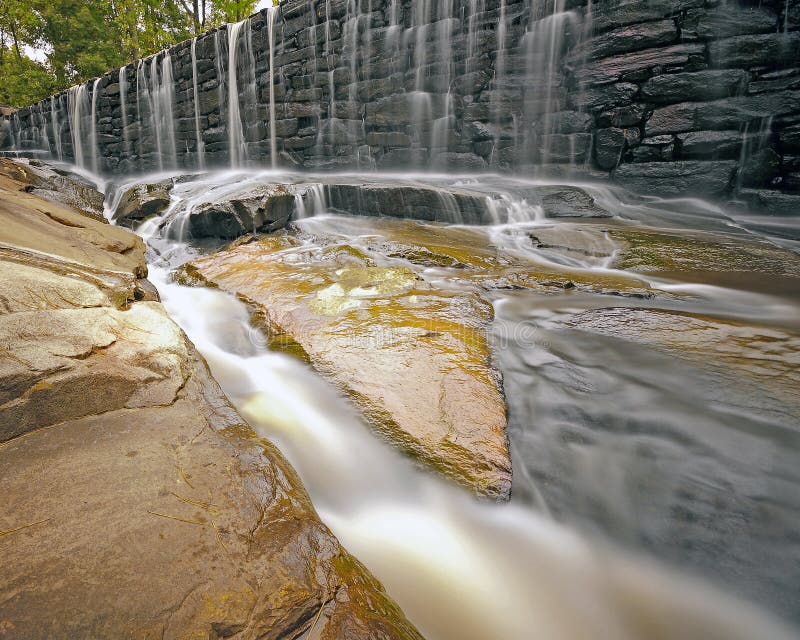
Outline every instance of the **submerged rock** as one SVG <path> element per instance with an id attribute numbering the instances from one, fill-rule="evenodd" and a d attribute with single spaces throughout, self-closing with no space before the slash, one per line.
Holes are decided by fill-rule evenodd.
<path id="1" fill-rule="evenodd" d="M 202 638 L 239 637 L 288 638 L 312 634 L 319 638 L 422 639 L 376 580 L 346 552 L 320 520 L 294 471 L 271 443 L 259 438 L 232 408 L 189 341 L 156 301 L 137 301 L 138 279 L 146 273 L 141 239 L 20 191 L 20 183 L 0 176 L 0 482 L 4 507 L 0 516 L 0 552 L 4 561 L 0 588 L 0 629 L 17 637 Z"/>
<path id="2" fill-rule="evenodd" d="M 599 205 L 591 194 L 584 189 L 568 185 L 539 186 L 535 190 L 534 197 L 538 199 L 547 218 L 606 218 L 613 217 L 611 213 Z M 537 199 L 532 200 L 537 203 Z"/>
<path id="3" fill-rule="evenodd" d="M 731 286 L 737 288 L 788 293 L 800 291 L 800 257 L 792 251 L 778 247 L 758 237 L 695 231 L 691 232 L 668 229 L 632 228 L 612 228 L 608 229 L 610 236 L 622 244 L 613 261 L 614 267 L 643 273 L 647 272 L 677 280 Z"/>

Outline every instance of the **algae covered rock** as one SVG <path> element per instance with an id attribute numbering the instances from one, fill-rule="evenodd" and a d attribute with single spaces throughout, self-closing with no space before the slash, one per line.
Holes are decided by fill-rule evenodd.
<path id="1" fill-rule="evenodd" d="M 474 292 L 451 292 L 430 285 L 407 267 L 375 266 L 368 255 L 342 242 L 319 247 L 307 246 L 284 234 L 237 246 L 191 264 L 183 273 L 234 293 L 258 309 L 269 334 L 288 335 L 315 367 L 352 397 L 379 433 L 408 453 L 479 494 L 503 499 L 510 495 L 511 473 L 506 432 L 506 409 L 499 376 L 492 366 L 487 332 L 492 316 L 492 307 Z"/>
<path id="2" fill-rule="evenodd" d="M 788 293 L 800 291 L 800 256 L 755 236 L 734 235 L 719 232 L 681 231 L 669 229 L 622 227 L 609 227 L 609 235 L 621 245 L 613 261 L 613 267 L 683 281 L 705 283 L 754 290 Z"/>

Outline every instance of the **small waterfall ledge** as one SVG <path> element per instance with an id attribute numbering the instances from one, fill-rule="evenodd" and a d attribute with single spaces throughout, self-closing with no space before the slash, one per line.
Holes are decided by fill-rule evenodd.
<path id="1" fill-rule="evenodd" d="M 619 2 L 560 0 L 285 0 L 279 7 L 266 9 L 237 24 L 227 25 L 3 118 L 0 146 L 7 154 L 38 155 L 66 160 L 103 175 L 141 173 L 157 170 L 258 166 L 322 170 L 513 171 L 526 176 L 577 173 L 612 178 L 635 191 L 666 196 L 734 197 L 774 213 L 793 215 L 800 198 L 800 3 L 796 0 L 718 5 L 700 0 L 623 0 Z"/>

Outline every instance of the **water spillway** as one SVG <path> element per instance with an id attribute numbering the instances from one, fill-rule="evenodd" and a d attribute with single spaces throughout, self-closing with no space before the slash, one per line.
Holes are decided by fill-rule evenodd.
<path id="1" fill-rule="evenodd" d="M 309 169 L 511 171 L 526 176 L 580 173 L 612 178 L 636 190 L 648 189 L 667 195 L 736 196 L 750 204 L 788 212 L 797 191 L 800 34 L 793 2 L 708 4 L 700 1 L 596 3 L 534 0 L 451 0 L 439 3 L 405 0 L 291 0 L 92 81 L 71 98 L 62 96 L 17 112 L 7 123 L 1 146 L 72 160 L 110 175 L 170 168 L 266 166 Z M 72 130 L 95 133 L 96 144 L 77 144 Z"/>

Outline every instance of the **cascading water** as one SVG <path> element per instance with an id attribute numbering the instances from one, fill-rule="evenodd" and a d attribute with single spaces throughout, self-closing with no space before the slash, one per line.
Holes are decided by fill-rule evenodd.
<path id="1" fill-rule="evenodd" d="M 272 168 L 276 168 L 278 163 L 276 120 L 275 87 L 275 21 L 277 13 L 276 7 L 272 7 L 268 12 L 268 33 L 269 55 L 269 114 L 270 136 L 270 159 Z"/>
<path id="2" fill-rule="evenodd" d="M 128 95 L 127 66 L 122 66 L 119 71 L 120 102 L 121 108 L 121 122 L 120 127 L 123 140 L 123 148 L 126 155 L 129 155 L 131 151 L 131 143 L 128 116 L 128 103 L 127 105 Z"/>
<path id="3" fill-rule="evenodd" d="M 552 500 L 553 485 L 567 486 L 581 478 L 583 491 L 612 511 L 626 503 L 626 489 L 608 480 L 614 469 L 602 467 L 603 451 L 623 457 L 626 450 L 658 446 L 680 449 L 673 455 L 698 456 L 698 483 L 713 482 L 704 472 L 723 460 L 693 445 L 694 430 L 723 429 L 725 417 L 754 398 L 717 397 L 724 406 L 709 408 L 682 425 L 694 404 L 677 396 L 674 378 L 689 375 L 681 362 L 659 359 L 660 388 L 645 368 L 646 350 L 629 344 L 597 342 L 604 350 L 595 355 L 588 333 L 558 332 L 562 316 L 607 305 L 602 294 L 575 293 L 560 299 L 552 294 L 500 289 L 495 304 L 495 332 L 515 429 L 515 496 L 510 506 L 481 504 L 430 475 L 418 473 L 409 462 L 371 436 L 346 402 L 299 362 L 264 349 L 264 340 L 249 324 L 249 311 L 235 299 L 215 290 L 182 288 L 169 280 L 168 268 L 191 257 L 195 250 L 169 238 L 185 238 L 188 215 L 213 203 L 244 197 L 254 188 L 276 180 L 297 189 L 297 255 L 288 255 L 286 263 L 342 243 L 382 265 L 378 247 L 392 247 L 388 220 L 328 216 L 327 178 L 266 172 L 223 172 L 176 183 L 168 211 L 140 227 L 157 259 L 151 271 L 167 307 L 204 355 L 227 394 L 260 434 L 278 443 L 300 473 L 323 520 L 381 580 L 429 640 L 528 639 L 534 628 L 538 637 L 560 640 L 588 637 L 647 638 L 655 627 L 667 638 L 789 638 L 789 634 L 740 603 L 733 603 L 699 586 L 593 544 L 553 523 L 547 513 L 561 513 L 574 502 L 566 490 L 561 502 Z M 459 179 L 417 175 L 414 184 L 441 187 L 438 207 L 458 223 L 461 209 L 451 192 L 455 188 L 484 194 L 492 227 L 456 227 L 460 231 L 481 234 L 502 259 L 534 257 L 552 268 L 567 267 L 600 277 L 620 275 L 608 267 L 616 247 L 604 231 L 610 224 L 584 226 L 588 241 L 570 255 L 562 254 L 575 225 L 544 218 L 542 209 L 519 197 L 540 184 L 499 178 Z M 688 298 L 670 297 L 676 290 L 654 278 L 651 284 L 668 295 L 655 301 L 614 298 L 613 306 L 718 314 L 746 322 L 756 304 L 776 326 L 786 321 L 780 299 L 719 288 L 688 287 Z M 675 219 L 673 212 L 656 204 L 626 204 L 607 189 L 586 187 L 598 203 L 647 225 Z M 631 433 L 607 433 L 595 427 L 581 438 L 563 439 L 560 431 L 596 412 L 613 425 L 620 419 Z M 719 212 L 699 205 L 678 222 L 720 232 L 730 223 Z M 446 288 L 452 275 L 430 264 L 422 267 L 394 252 L 387 264 L 415 269 L 423 279 Z M 625 473 L 657 474 L 663 484 L 652 499 L 690 500 L 670 486 L 671 474 L 657 466 Z M 723 437 L 719 442 L 729 463 L 744 464 L 749 456 Z M 572 466 L 557 477 L 539 478 L 536 470 L 568 460 Z M 755 446 L 765 446 L 753 415 L 752 430 L 739 435 Z M 636 399 L 658 404 L 660 414 L 643 418 Z M 628 396 L 624 417 L 613 408 Z M 527 406 L 531 394 L 538 400 L 535 412 Z M 548 452 L 539 462 L 530 448 Z M 627 525 L 635 533 L 638 519 L 632 515 Z M 672 417 L 667 408 L 670 403 L 681 407 Z M 441 225 L 433 228 L 438 237 L 447 237 Z M 637 420 L 656 421 L 647 430 Z M 365 179 L 352 175 L 354 185 Z M 613 393 L 611 405 L 602 398 Z"/>
<path id="4" fill-rule="evenodd" d="M 87 86 L 84 83 L 71 88 L 68 93 L 68 104 L 69 122 L 74 162 L 80 169 L 87 169 L 86 165 L 83 133 L 84 121 L 84 114 L 88 113 L 89 106 Z"/>
<path id="5" fill-rule="evenodd" d="M 153 127 L 158 147 L 159 163 L 160 169 L 177 167 L 177 155 L 175 129 L 174 85 L 171 55 L 166 51 L 162 56 L 160 74 L 157 64 L 157 56 L 153 58 L 151 76 L 153 100 Z"/>
<path id="6" fill-rule="evenodd" d="M 248 154 L 243 121 L 243 112 L 249 104 L 250 89 L 246 86 L 243 92 L 244 100 L 240 101 L 239 84 L 238 78 L 241 70 L 243 76 L 247 77 L 246 84 L 250 84 L 249 75 L 254 72 L 254 63 L 252 59 L 252 40 L 248 19 L 229 26 L 228 37 L 228 127 L 230 162 L 233 168 L 244 166 L 248 159 Z M 241 63 L 240 47 L 245 55 Z M 245 109 L 241 109 L 244 103 Z M 253 76 L 253 86 L 255 81 Z"/>
<path id="7" fill-rule="evenodd" d="M 97 121 L 98 116 L 97 111 L 97 103 L 99 96 L 99 89 L 100 80 L 98 77 L 93 84 L 91 106 L 91 123 L 90 136 L 91 170 L 95 175 L 99 175 L 99 170 L 98 159 L 99 153 L 98 144 Z"/>
<path id="8" fill-rule="evenodd" d="M 197 167 L 201 169 L 205 168 L 205 146 L 202 134 L 198 82 L 197 51 L 197 38 L 193 38 L 191 46 L 192 76 L 192 88 L 195 130 L 195 149 L 197 160 Z"/>
<path id="9" fill-rule="evenodd" d="M 63 160 L 63 152 L 61 136 L 61 125 L 59 119 L 59 109 L 57 105 L 57 98 L 53 95 L 50 99 L 50 105 L 51 125 L 56 159 L 60 161 Z"/>
<path id="10" fill-rule="evenodd" d="M 145 60 L 141 59 L 137 62 L 136 73 L 136 101 L 138 153 L 140 168 L 144 168 L 145 155 L 147 150 L 146 143 L 144 122 L 150 111 L 148 105 L 146 88 L 147 84 L 145 70 Z"/>

